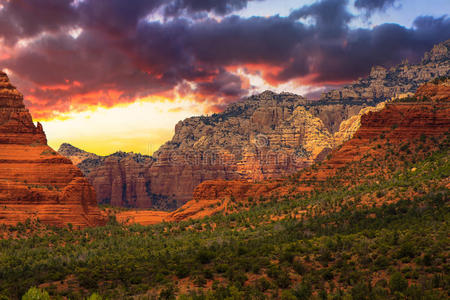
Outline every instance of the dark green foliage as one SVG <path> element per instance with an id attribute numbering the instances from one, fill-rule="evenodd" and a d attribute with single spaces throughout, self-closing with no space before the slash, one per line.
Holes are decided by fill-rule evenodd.
<path id="1" fill-rule="evenodd" d="M 298 299 L 308 299 L 311 297 L 312 293 L 312 287 L 310 283 L 308 282 L 303 282 L 295 287 L 293 293 L 297 298 Z"/>
<path id="2" fill-rule="evenodd" d="M 393 292 L 403 292 L 407 289 L 408 285 L 408 283 L 401 273 L 397 272 L 395 272 L 391 277 L 389 283 L 390 290 Z"/>
<path id="3" fill-rule="evenodd" d="M 287 197 L 266 197 L 259 201 L 254 198 L 250 209 L 211 216 L 205 219 L 145 226 L 122 226 L 113 217 L 107 226 L 80 230 L 68 228 L 50 228 L 28 221 L 13 227 L 2 227 L 2 233 L 9 238 L 0 240 L 0 294 L 15 299 L 20 299 L 30 287 L 63 282 L 67 286 L 72 281 L 73 287 L 66 290 L 47 289 L 50 296 L 83 299 L 96 292 L 106 299 L 121 299 L 151 293 L 150 299 L 172 299 L 181 295 L 178 282 L 191 282 L 190 290 L 182 299 L 310 299 L 405 299 L 446 299 L 449 291 L 449 262 L 447 257 L 450 211 L 448 204 L 450 193 L 447 188 L 436 183 L 450 176 L 447 147 L 444 143 L 440 152 L 431 153 L 423 160 L 393 172 L 390 179 L 379 178 L 352 187 L 341 186 L 330 180 L 331 190 L 320 190 Z M 396 193 L 399 200 L 381 205 L 363 205 L 362 201 L 369 195 L 377 201 Z M 293 212 L 305 210 L 316 203 L 317 215 L 309 211 L 301 218 L 286 217 L 273 220 L 272 216 L 289 216 Z M 402 191 L 414 187 L 414 195 Z M 412 142 L 405 151 L 416 146 Z M 418 168 L 414 173 L 410 171 L 412 166 Z M 320 213 L 319 207 L 328 213 Z"/>

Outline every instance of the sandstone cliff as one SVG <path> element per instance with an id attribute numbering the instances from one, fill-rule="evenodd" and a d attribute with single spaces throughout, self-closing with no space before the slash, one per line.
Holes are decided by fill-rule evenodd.
<path id="1" fill-rule="evenodd" d="M 311 102 L 300 96 L 288 93 L 277 94 L 267 91 L 230 105 L 224 112 L 210 116 L 193 117 L 177 123 L 173 139 L 164 145 L 155 153 L 153 158 L 130 153 L 118 153 L 103 158 L 66 144 L 61 146 L 59 152 L 70 159 L 82 170 L 96 190 L 98 202 L 119 206 L 162 209 L 173 209 L 180 206 L 192 197 L 193 189 L 203 181 L 217 179 L 238 180 L 242 179 L 253 181 L 285 176 L 324 158 L 334 147 L 350 137 L 356 128 L 350 126 L 340 129 L 342 121 L 354 117 L 350 122 L 357 122 L 360 110 L 369 108 L 362 104 L 332 104 Z"/>
<path id="2" fill-rule="evenodd" d="M 173 139 L 161 147 L 154 155 L 156 161 L 150 169 L 151 181 L 151 188 L 154 193 L 166 195 L 175 194 L 175 199 L 182 203 L 190 198 L 195 187 L 204 180 L 221 179 L 242 179 L 254 181 L 285 176 L 324 158 L 334 148 L 344 140 L 336 136 L 342 122 L 358 114 L 365 104 L 330 104 L 323 102 L 318 103 L 307 100 L 303 97 L 288 93 L 277 94 L 267 91 L 259 95 L 256 95 L 230 105 L 224 112 L 210 116 L 195 117 L 187 119 L 177 124 Z"/>
<path id="3" fill-rule="evenodd" d="M 415 96 L 419 99 L 428 99 L 432 101 L 448 101 L 450 96 L 450 77 L 442 77 L 436 79 L 432 82 L 426 84 L 420 87 L 417 91 Z"/>
<path id="4" fill-rule="evenodd" d="M 30 219 L 38 219 L 44 223 L 52 225 L 65 225 L 69 223 L 76 226 L 87 226 L 103 224 L 104 221 L 97 206 L 95 192 L 80 170 L 73 166 L 70 160 L 58 154 L 49 147 L 42 127 L 39 123 L 35 126 L 29 113 L 23 103 L 23 97 L 10 83 L 6 74 L 0 71 L 0 224 L 13 224 Z"/>
<path id="5" fill-rule="evenodd" d="M 325 161 L 312 167 L 305 169 L 293 176 L 276 180 L 265 180 L 257 183 L 239 180 L 217 180 L 205 181 L 194 190 L 193 199 L 175 212 L 157 216 L 148 212 L 127 212 L 118 216 L 123 222 L 134 222 L 144 224 L 152 224 L 164 221 L 177 221 L 192 218 L 200 218 L 204 216 L 227 211 L 231 202 L 242 204 L 262 197 L 269 200 L 273 195 L 277 199 L 289 197 L 298 193 L 311 192 L 318 188 L 325 188 L 322 184 L 332 178 L 331 187 L 337 185 L 373 184 L 376 176 L 393 176 L 392 170 L 396 165 L 403 169 L 405 163 L 401 155 L 411 155 L 413 160 L 427 157 L 432 148 L 437 149 L 445 146 L 439 143 L 439 138 L 450 134 L 450 94 L 443 84 L 435 87 L 442 96 L 446 92 L 446 99 L 439 102 L 422 101 L 416 96 L 417 101 L 397 101 L 379 106 L 376 111 L 370 111 L 361 116 L 360 126 L 351 139 L 343 143 L 341 147 L 333 151 Z M 388 157 L 393 149 L 399 153 L 400 159 L 396 161 L 384 159 L 387 164 L 378 165 L 377 157 Z M 420 149 L 425 150 L 420 155 Z"/>
<path id="6" fill-rule="evenodd" d="M 396 165 L 403 169 L 405 161 L 401 159 L 401 154 L 408 155 L 408 151 L 415 151 L 411 159 L 425 158 L 430 152 L 432 148 L 437 149 L 443 146 L 438 143 L 440 137 L 450 134 L 450 103 L 447 97 L 447 101 L 435 102 L 399 102 L 389 103 L 379 110 L 369 112 L 363 115 L 360 122 L 360 126 L 352 138 L 331 153 L 330 157 L 321 163 L 305 169 L 291 177 L 274 180 L 266 180 L 259 182 L 251 182 L 240 180 L 213 180 L 205 181 L 195 188 L 192 199 L 179 209 L 173 212 L 131 211 L 121 212 L 116 215 L 119 221 L 126 223 L 154 224 L 166 221 L 179 221 L 192 218 L 196 219 L 215 214 L 229 212 L 236 208 L 236 202 L 244 211 L 247 204 L 252 204 L 259 199 L 281 199 L 290 197 L 298 194 L 312 192 L 316 189 L 322 189 L 327 186 L 322 184 L 331 179 L 328 183 L 332 191 L 336 185 L 369 184 L 374 184 L 375 176 L 393 176 L 392 169 Z M 393 148 L 400 153 L 400 160 L 379 159 L 389 163 L 378 165 L 377 157 L 386 157 Z M 378 197 L 373 196 L 364 201 L 372 201 L 370 205 L 377 204 Z M 419 144 L 425 138 L 427 140 L 413 149 L 413 144 Z M 417 149 L 423 149 L 422 156 Z"/>
<path id="7" fill-rule="evenodd" d="M 132 153 L 119 152 L 106 156 L 99 156 L 79 149 L 69 144 L 62 144 L 58 151 L 62 155 L 68 157 L 85 175 L 96 191 L 98 203 L 116 206 L 143 208 L 151 208 L 161 210 L 169 210 L 177 208 L 177 204 L 170 200 L 168 196 L 152 193 L 150 184 L 151 180 L 149 170 L 155 161 L 152 157 L 144 155 Z"/>

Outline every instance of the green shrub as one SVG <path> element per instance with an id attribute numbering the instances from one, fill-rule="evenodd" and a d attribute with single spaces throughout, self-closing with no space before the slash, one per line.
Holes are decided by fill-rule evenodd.
<path id="1" fill-rule="evenodd" d="M 92 295 L 87 298 L 87 300 L 101 300 L 103 299 L 99 294 L 95 293 L 92 294 Z"/>
<path id="2" fill-rule="evenodd" d="M 297 300 L 298 298 L 289 290 L 285 290 L 282 292 L 281 299 L 284 300 Z"/>
<path id="3" fill-rule="evenodd" d="M 370 289 L 368 285 L 364 283 L 360 282 L 353 286 L 353 288 L 351 290 L 352 299 L 355 300 L 362 300 L 369 299 L 370 291 Z"/>
<path id="4" fill-rule="evenodd" d="M 389 286 L 392 293 L 397 292 L 404 292 L 408 287 L 408 283 L 407 281 L 400 272 L 395 272 L 391 277 L 389 282 Z"/>
<path id="5" fill-rule="evenodd" d="M 402 244 L 397 254 L 397 258 L 402 258 L 406 257 L 413 258 L 415 257 L 415 247 L 412 243 L 408 242 Z"/>
<path id="6" fill-rule="evenodd" d="M 22 297 L 22 300 L 50 300 L 50 296 L 49 295 L 45 290 L 39 289 L 35 287 L 31 287 Z"/>
<path id="7" fill-rule="evenodd" d="M 310 283 L 308 282 L 303 282 L 295 287 L 293 291 L 293 293 L 297 298 L 298 299 L 305 299 L 305 300 L 310 298 L 312 294 L 312 287 Z"/>
<path id="8" fill-rule="evenodd" d="M 306 272 L 306 268 L 305 267 L 302 263 L 298 261 L 294 261 L 292 266 L 293 268 L 298 274 L 302 275 Z"/>

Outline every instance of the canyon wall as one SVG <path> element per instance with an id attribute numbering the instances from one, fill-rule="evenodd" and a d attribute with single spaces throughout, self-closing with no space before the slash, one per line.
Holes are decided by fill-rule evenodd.
<path id="1" fill-rule="evenodd" d="M 154 224 L 166 221 L 179 221 L 192 218 L 196 219 L 228 211 L 237 203 L 244 204 L 237 206 L 245 210 L 246 204 L 253 204 L 262 197 L 266 201 L 272 197 L 279 199 L 324 188 L 322 184 L 333 177 L 332 189 L 337 185 L 346 185 L 351 187 L 353 181 L 364 181 L 371 185 L 375 183 L 374 175 L 382 176 L 386 174 L 393 175 L 392 170 L 376 164 L 378 160 L 386 160 L 386 155 L 390 155 L 391 151 L 398 151 L 407 155 L 408 151 L 413 151 L 409 155 L 419 157 L 416 146 L 422 143 L 420 147 L 427 153 L 449 145 L 438 143 L 443 136 L 450 133 L 450 93 L 448 89 L 450 79 L 442 83 L 430 85 L 426 85 L 417 92 L 415 97 L 402 101 L 395 101 L 379 106 L 377 110 L 368 111 L 360 117 L 359 127 L 353 137 L 331 152 L 328 158 L 322 162 L 295 174 L 288 178 L 281 178 L 274 180 L 265 180 L 258 182 L 251 182 L 244 180 L 209 180 L 202 183 L 194 189 L 193 198 L 175 212 L 131 211 L 121 212 L 116 215 L 119 221 L 126 223 L 138 223 L 143 225 Z M 404 169 L 404 162 L 401 157 L 394 156 L 388 159 L 391 166 L 397 165 Z M 441 95 L 439 101 L 428 100 L 435 94 Z M 442 178 L 444 182 L 448 182 L 448 178 Z M 377 201 L 378 197 L 374 196 L 372 200 Z"/>

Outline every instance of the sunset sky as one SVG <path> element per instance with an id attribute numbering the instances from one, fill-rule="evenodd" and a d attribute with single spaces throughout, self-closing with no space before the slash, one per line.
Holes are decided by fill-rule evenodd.
<path id="1" fill-rule="evenodd" d="M 150 154 L 172 137 L 175 123 L 190 116 L 220 111 L 224 106 L 243 97 L 266 90 L 285 91 L 316 97 L 321 91 L 342 85 L 367 74 L 372 65 L 393 66 L 405 58 L 415 62 L 435 44 L 450 38 L 450 2 L 446 0 L 325 0 L 319 1 L 293 0 L 0 0 L 0 68 L 8 73 L 14 85 L 24 94 L 26 104 L 36 120 L 42 122 L 51 146 L 57 149 L 62 142 L 67 142 L 86 150 L 104 155 L 120 150 Z"/>

